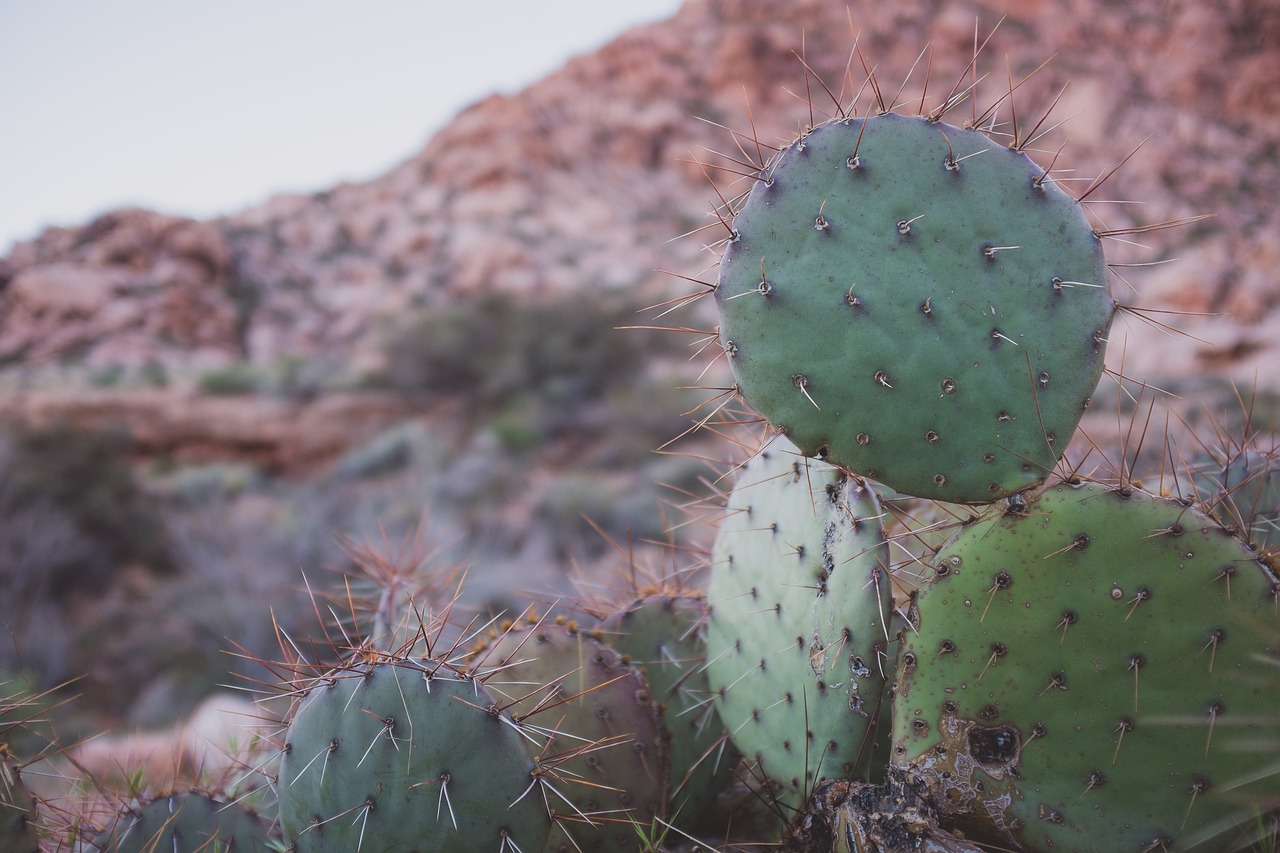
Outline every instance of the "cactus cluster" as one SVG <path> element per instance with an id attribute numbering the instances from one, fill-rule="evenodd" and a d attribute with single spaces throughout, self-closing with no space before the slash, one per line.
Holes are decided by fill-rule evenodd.
<path id="1" fill-rule="evenodd" d="M 288 683 L 297 698 L 283 734 L 277 784 L 283 840 L 295 851 L 619 851 L 643 849 L 637 827 L 683 825 L 707 813 L 726 783 L 731 768 L 702 674 L 704 609 L 700 597 L 652 593 L 582 614 L 587 621 L 527 613 L 486 630 L 469 630 L 439 616 L 401 647 L 378 650 L 366 641 L 343 665 Z M 420 604 L 410 602 L 407 610 L 421 618 Z"/>
<path id="2" fill-rule="evenodd" d="M 713 544 L 688 567 L 698 584 L 632 584 L 620 594 L 517 614 L 461 617 L 438 585 L 382 567 L 324 651 L 277 663 L 285 712 L 272 755 L 246 771 L 270 775 L 278 816 L 266 821 L 219 790 L 139 797 L 76 849 L 412 853 L 425 850 L 549 853 L 710 849 L 761 818 L 753 796 L 776 821 L 773 837 L 742 842 L 803 853 L 1267 850 L 1280 812 L 1280 719 L 1272 700 L 1280 679 L 1280 466 L 1254 435 L 1173 473 L 1174 495 L 1146 489 L 1125 463 L 1113 476 L 1084 476 L 1065 460 L 1103 371 L 1107 334 L 1117 309 L 1101 239 L 1082 206 L 1026 154 L 1025 136 L 998 139 L 989 121 L 958 128 L 942 120 L 971 90 L 922 115 L 895 114 L 872 89 L 878 108 L 868 116 L 844 109 L 776 150 L 722 217 L 728 230 L 714 292 L 720 344 L 742 399 L 768 428 L 718 498 Z M 0 850 L 37 851 L 40 802 L 22 785 L 21 765 L 0 742 Z"/>
<path id="3" fill-rule="evenodd" d="M 997 135 L 995 119 L 955 127 L 943 121 L 955 98 L 921 115 L 898 115 L 885 105 L 871 72 L 872 113 L 841 108 L 759 162 L 747 188 L 716 212 L 728 233 L 714 286 L 718 341 L 735 381 L 732 391 L 770 430 L 765 450 L 740 470 L 716 539 L 709 579 L 708 671 L 729 736 L 775 789 L 784 807 L 808 795 L 789 833 L 792 850 L 891 851 L 914 849 L 1119 850 L 1263 849 L 1271 843 L 1270 812 L 1280 804 L 1280 770 L 1273 760 L 1280 720 L 1268 698 L 1278 658 L 1280 470 L 1256 433 L 1167 478 L 1180 487 L 1175 498 L 1144 490 L 1126 457 L 1112 474 L 1086 476 L 1063 459 L 1103 375 L 1108 332 L 1118 308 L 1099 230 L 1084 207 L 1026 154 L 1028 134 Z M 841 708 L 811 701 L 815 673 L 804 659 L 807 619 L 842 629 L 847 653 L 888 623 L 886 602 L 832 617 L 833 542 L 866 559 L 887 541 L 908 558 L 876 575 L 897 584 L 906 625 L 883 637 L 875 659 L 891 669 L 883 695 L 869 682 L 858 698 L 892 708 L 888 753 L 863 752 L 874 764 L 835 775 L 783 767 L 799 729 L 812 738 L 830 725 L 855 738 L 865 730 Z M 831 521 L 829 508 L 857 506 L 835 488 L 882 497 L 862 520 L 885 518 L 852 535 Z"/>
<path id="4" fill-rule="evenodd" d="M 1176 476 L 1177 496 L 1148 492 L 1125 465 L 1112 477 L 1084 477 L 1064 459 L 1103 373 L 1107 336 L 1117 309 L 1101 238 L 1083 207 L 1025 153 L 1026 142 L 943 122 L 954 98 L 922 116 L 844 111 L 776 150 L 722 217 L 729 232 L 714 288 L 718 339 L 743 401 L 769 429 L 725 491 L 699 589 L 637 589 L 570 617 L 524 615 L 489 630 L 465 631 L 442 653 L 442 622 L 398 650 L 359 649 L 346 663 L 299 685 L 277 781 L 284 838 L 294 851 L 375 849 L 654 850 L 667 830 L 692 841 L 735 790 L 747 789 L 781 819 L 783 850 L 894 853 L 911 850 L 1152 851 L 1264 849 L 1280 792 L 1274 749 L 1279 726 L 1268 696 L 1280 651 L 1276 465 L 1252 440 Z"/>

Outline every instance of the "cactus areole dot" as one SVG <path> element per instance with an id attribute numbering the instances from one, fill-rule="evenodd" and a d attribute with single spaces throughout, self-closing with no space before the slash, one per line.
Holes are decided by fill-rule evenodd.
<path id="1" fill-rule="evenodd" d="M 830 462 L 908 494 L 965 503 L 987 502 L 1040 485 L 1056 464 L 1101 376 L 1107 334 L 1115 309 L 1102 247 L 1079 202 L 1059 189 L 1031 159 L 984 134 L 917 117 L 887 114 L 864 118 L 844 118 L 820 125 L 771 159 L 735 214 L 716 289 L 722 339 L 734 342 L 730 363 L 742 396 L 773 425 L 786 424 L 789 438 L 808 454 L 826 446 Z M 771 284 L 766 298 L 758 291 L 762 278 Z M 813 227 L 819 211 L 826 228 Z"/>

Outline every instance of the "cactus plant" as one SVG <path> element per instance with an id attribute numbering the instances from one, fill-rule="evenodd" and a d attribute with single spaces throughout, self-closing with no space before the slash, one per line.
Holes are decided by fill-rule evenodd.
<path id="1" fill-rule="evenodd" d="M 936 555 L 936 580 L 922 588 L 912 610 L 914 630 L 905 633 L 895 690 L 892 764 L 940 810 L 945 820 L 1016 849 L 1092 850 L 1101 838 L 1115 851 L 1223 849 L 1280 795 L 1272 754 L 1249 748 L 1249 741 L 1278 728 L 1260 684 L 1266 673 L 1258 655 L 1276 656 L 1277 577 L 1248 546 L 1188 502 L 1152 496 L 1132 486 L 1073 482 L 1054 485 L 1025 506 L 997 507 L 961 531 Z"/>
<path id="2" fill-rule="evenodd" d="M 727 786 L 732 774 L 731 750 L 726 749 L 724 730 L 714 706 L 705 669 L 706 653 L 706 607 L 702 595 L 655 592 L 635 599 L 602 618 L 596 629 L 611 645 L 644 673 L 659 704 L 671 738 L 670 813 L 679 826 L 691 826 L 712 806 L 719 792 Z"/>
<path id="3" fill-rule="evenodd" d="M 0 743 L 0 850 L 11 851 L 15 853 L 35 853 L 38 849 L 38 837 L 36 829 L 37 815 L 35 802 L 30 792 L 21 780 L 18 766 L 5 746 Z"/>
<path id="4" fill-rule="evenodd" d="M 497 700 L 474 675 L 432 660 L 389 659 L 354 663 L 314 681 L 290 721 L 277 784 L 281 825 L 294 851 L 403 851 L 541 850 L 549 837 L 552 822 L 540 792 L 532 790 L 538 783 L 537 767 L 525 730 L 501 710 Z"/>
<path id="5" fill-rule="evenodd" d="M 665 816 L 670 767 L 668 738 L 654 694 L 643 674 L 609 646 L 566 625 L 537 623 L 512 627 L 478 655 L 485 666 L 511 671 L 509 686 L 492 688 L 508 703 L 509 711 L 518 721 L 536 715 L 538 732 L 546 737 L 540 757 L 562 777 L 552 809 L 558 818 L 547 851 L 633 850 L 639 841 L 630 823 L 645 825 Z"/>
<path id="6" fill-rule="evenodd" d="M 742 397 L 803 450 L 911 495 L 963 503 L 987 502 L 1039 485 L 1051 472 L 1082 416 L 1101 374 L 1106 337 L 1115 309 L 1101 245 L 1077 201 L 1064 193 L 1021 151 L 999 144 L 980 131 L 953 127 L 936 118 L 891 114 L 839 118 L 819 125 L 779 151 L 764 167 L 735 214 L 715 289 L 721 340 Z"/>
<path id="7" fill-rule="evenodd" d="M 887 642 L 890 605 L 887 550 L 876 496 L 864 482 L 806 456 L 779 439 L 745 466 L 732 493 L 714 547 L 708 590 L 707 674 L 720 716 L 735 745 L 774 786 L 780 803 L 796 806 L 823 779 L 877 773 L 876 742 L 883 739 L 880 722 L 889 709 L 884 697 L 885 673 L 893 671 Z"/>
<path id="8" fill-rule="evenodd" d="M 1274 555 L 1280 551 L 1280 461 L 1274 451 L 1263 452 L 1252 447 L 1243 447 L 1229 458 L 1221 469 L 1218 481 L 1218 488 L 1206 496 L 1216 516 L 1226 525 L 1237 528 L 1265 555 Z"/>
<path id="9" fill-rule="evenodd" d="M 111 853 L 154 853 L 159 850 L 177 853 L 265 853 L 272 849 L 267 824 L 251 811 L 235 803 L 222 802 L 201 792 L 187 791 L 133 803 L 123 810 L 112 827 L 98 836 L 94 843 L 97 849 Z"/>

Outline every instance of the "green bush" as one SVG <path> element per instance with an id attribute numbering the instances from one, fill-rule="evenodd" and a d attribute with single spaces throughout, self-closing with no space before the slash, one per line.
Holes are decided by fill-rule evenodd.
<path id="1" fill-rule="evenodd" d="M 171 574 L 174 567 L 158 503 L 140 488 L 127 461 L 128 439 L 119 432 L 82 432 L 68 425 L 39 429 L 26 428 L 0 434 L 0 667 L 40 673 L 43 688 L 74 675 L 78 628 L 69 618 L 69 608 L 79 599 L 100 597 L 126 566 L 141 567 L 145 572 Z"/>
<path id="2" fill-rule="evenodd" d="M 494 294 L 471 301 L 461 302 L 416 318 L 395 334 L 388 347 L 387 384 L 401 392 L 433 396 L 464 396 L 477 405 L 493 407 L 513 396 L 536 397 L 546 406 L 572 410 L 600 398 L 618 382 L 633 382 L 673 336 L 616 328 L 637 322 L 635 308 L 607 295 L 589 299 L 578 296 L 522 302 Z"/>
<path id="3" fill-rule="evenodd" d="M 203 374 L 198 381 L 198 389 L 205 394 L 228 396 L 251 394 L 260 390 L 263 378 L 253 366 L 246 362 L 238 362 L 225 368 Z"/>

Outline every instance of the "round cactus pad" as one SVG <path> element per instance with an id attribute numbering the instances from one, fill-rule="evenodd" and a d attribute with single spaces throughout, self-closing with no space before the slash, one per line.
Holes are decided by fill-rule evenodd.
<path id="1" fill-rule="evenodd" d="M 639 850 L 641 841 L 631 822 L 648 828 L 664 817 L 670 770 L 670 745 L 657 703 L 642 671 L 627 664 L 615 649 L 563 624 L 540 624 L 514 628 L 504 633 L 481 654 L 487 666 L 499 668 L 500 674 L 489 680 L 490 688 L 515 716 L 547 737 L 539 758 L 557 772 L 547 799 L 556 818 L 546 853 Z"/>
<path id="2" fill-rule="evenodd" d="M 268 834 L 268 824 L 251 811 L 235 803 L 221 802 L 199 792 L 184 792 L 129 806 L 118 817 L 115 825 L 95 840 L 96 848 L 113 853 L 155 853 L 159 851 L 199 851 L 241 853 L 268 853 L 275 848 Z"/>
<path id="3" fill-rule="evenodd" d="M 893 764 L 959 826 L 1004 848 L 1064 851 L 1246 850 L 1266 811 L 1280 799 L 1280 719 L 1273 701 L 1280 678 L 1276 663 L 1280 640 L 1275 577 L 1250 548 L 1196 508 L 1129 488 L 1058 484 L 1014 515 L 996 510 L 962 530 L 936 555 L 936 580 L 922 589 L 900 655 L 894 709 Z"/>
<path id="4" fill-rule="evenodd" d="M 354 666 L 317 680 L 289 724 L 277 787 L 282 828 L 292 851 L 410 853 L 417 851 L 542 850 L 551 834 L 551 820 L 540 792 L 529 790 L 535 782 L 535 763 L 525 734 L 507 717 L 491 709 L 497 702 L 476 679 L 463 677 L 433 661 L 400 660 Z"/>
<path id="5" fill-rule="evenodd" d="M 835 120 L 815 128 L 779 152 L 761 173 L 735 215 L 716 290 L 721 340 L 743 398 L 804 451 L 910 495 L 964 503 L 988 502 L 1039 485 L 1058 461 L 1103 372 L 1105 342 L 1114 310 L 1102 248 L 1077 201 L 1060 190 L 1028 156 L 992 141 L 986 134 L 916 117 L 886 114 Z"/>

